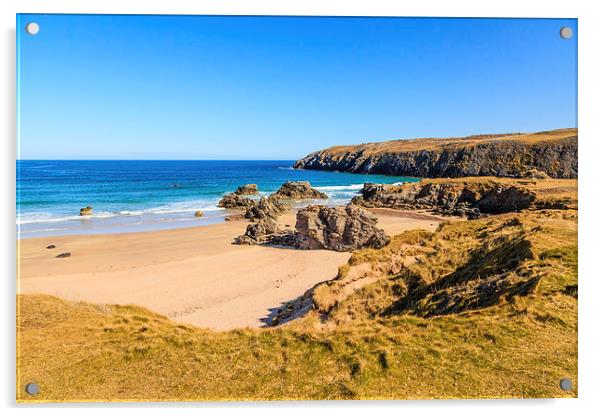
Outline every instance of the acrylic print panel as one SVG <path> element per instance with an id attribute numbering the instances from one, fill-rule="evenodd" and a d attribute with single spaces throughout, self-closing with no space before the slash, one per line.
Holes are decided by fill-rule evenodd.
<path id="1" fill-rule="evenodd" d="M 491 19 L 64 15 L 26 14 L 17 17 L 18 94 L 17 226 L 18 230 L 17 401 L 25 402 L 512 398 L 577 397 L 577 139 L 576 104 L 577 22 L 573 19 Z"/>

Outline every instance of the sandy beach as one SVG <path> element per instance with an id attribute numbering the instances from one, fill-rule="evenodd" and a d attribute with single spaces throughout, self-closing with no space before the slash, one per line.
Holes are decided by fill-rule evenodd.
<path id="1" fill-rule="evenodd" d="M 242 246 L 230 244 L 233 238 L 243 233 L 248 223 L 242 219 L 208 226 L 136 233 L 96 235 L 76 235 L 25 239 L 19 241 L 19 271 L 18 292 L 50 294 L 70 300 L 100 303 L 133 304 L 140 305 L 178 321 L 219 330 L 243 327 L 261 327 L 271 309 L 297 297 L 318 282 L 334 278 L 339 267 L 348 260 L 350 254 L 324 250 L 309 251 L 259 246 Z M 380 227 L 390 236 L 409 229 L 420 228 L 434 230 L 443 219 L 428 214 L 380 209 L 376 209 Z M 281 226 L 295 226 L 294 213 L 281 216 Z M 55 258 L 64 251 L 72 254 L 66 258 Z M 47 249 L 50 244 L 57 248 Z"/>

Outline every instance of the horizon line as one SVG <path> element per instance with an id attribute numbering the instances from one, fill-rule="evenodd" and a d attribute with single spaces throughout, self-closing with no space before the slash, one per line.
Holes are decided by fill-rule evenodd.
<path id="1" fill-rule="evenodd" d="M 104 159 L 97 158 L 95 159 L 82 159 L 68 158 L 70 159 L 56 158 L 51 159 L 43 158 L 17 158 L 16 161 L 208 161 L 225 162 L 246 161 L 264 161 L 262 162 L 271 161 L 277 162 L 280 161 L 295 161 L 300 159 L 110 159 L 112 158 Z"/>

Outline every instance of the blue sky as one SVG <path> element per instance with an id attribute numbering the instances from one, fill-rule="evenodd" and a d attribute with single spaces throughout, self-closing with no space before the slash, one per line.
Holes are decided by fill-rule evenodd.
<path id="1" fill-rule="evenodd" d="M 468 134 L 537 131 L 576 126 L 577 50 L 577 20 L 533 19 L 328 18 L 271 17 L 37 15 L 36 15 L 17 16 L 18 85 L 20 159 L 297 159 L 314 150 L 334 145 L 403 138 L 464 136 Z M 576 36 L 567 41 L 558 36 L 561 26 L 571 26 Z M 25 34 L 25 25 L 33 20 L 41 26 L 36 36 Z"/>

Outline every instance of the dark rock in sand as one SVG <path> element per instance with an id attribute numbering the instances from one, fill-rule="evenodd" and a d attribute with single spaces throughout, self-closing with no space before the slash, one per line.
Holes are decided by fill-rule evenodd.
<path id="1" fill-rule="evenodd" d="M 48 249 L 52 249 L 56 248 L 56 246 L 52 244 L 50 245 L 49 245 L 45 248 Z"/>
<path id="2" fill-rule="evenodd" d="M 268 197 L 263 197 L 254 205 L 248 208 L 245 213 L 244 218 L 256 221 L 248 225 L 245 234 L 234 239 L 234 244 L 272 244 L 274 239 L 280 235 L 278 228 L 277 219 L 280 215 L 288 211 L 289 207 L 281 202 L 277 197 L 272 195 Z"/>
<path id="3" fill-rule="evenodd" d="M 338 251 L 350 251 L 362 248 L 382 248 L 391 240 L 382 230 L 376 226 L 377 216 L 364 209 L 351 204 L 345 207 L 310 206 L 298 211 L 296 225 L 297 240 L 296 247 L 303 249 L 328 249 Z"/>
<path id="4" fill-rule="evenodd" d="M 248 225 L 245 234 L 235 238 L 234 240 L 234 244 L 249 245 L 266 243 L 269 236 L 278 231 L 278 224 L 274 219 L 267 217 Z"/>
<path id="5" fill-rule="evenodd" d="M 239 186 L 234 192 L 235 194 L 240 195 L 255 195 L 259 193 L 258 188 L 256 184 L 247 184 L 245 185 Z"/>
<path id="6" fill-rule="evenodd" d="M 310 183 L 306 181 L 289 181 L 282 185 L 278 191 L 274 194 L 278 197 L 284 198 L 297 199 L 326 199 L 328 195 L 311 187 Z"/>
<path id="7" fill-rule="evenodd" d="M 86 206 L 88 207 L 81 208 L 79 214 L 81 216 L 88 216 L 92 215 L 93 211 L 93 210 L 92 206 Z"/>
<path id="8" fill-rule="evenodd" d="M 244 219 L 244 215 L 242 214 L 231 214 L 233 215 L 228 215 L 223 219 L 226 221 L 239 221 Z"/>
<path id="9" fill-rule="evenodd" d="M 58 258 L 66 258 L 71 256 L 71 253 L 69 252 L 66 252 L 59 254 L 55 257 Z"/>
<path id="10" fill-rule="evenodd" d="M 239 195 L 234 193 L 231 193 L 226 195 L 219 201 L 218 206 L 224 208 L 241 210 L 245 210 L 252 206 L 256 205 L 256 201 Z"/>

